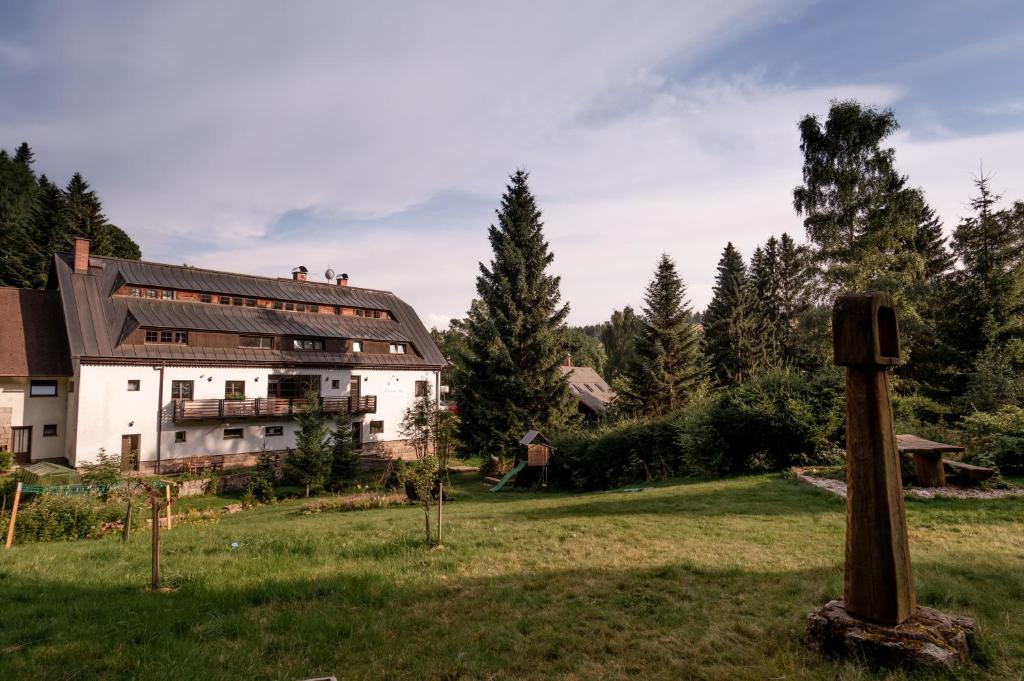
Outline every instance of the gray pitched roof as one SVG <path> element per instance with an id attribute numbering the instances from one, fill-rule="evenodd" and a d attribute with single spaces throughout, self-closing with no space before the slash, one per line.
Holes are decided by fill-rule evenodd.
<path id="1" fill-rule="evenodd" d="M 447 363 L 415 311 L 391 292 L 277 279 L 91 255 L 89 273 L 74 273 L 69 254 L 56 254 L 54 264 L 63 307 L 71 356 L 82 359 L 105 360 L 250 363 L 261 364 L 348 365 L 440 367 Z M 118 345 L 126 331 L 140 326 L 240 333 L 258 333 L 337 338 L 350 338 L 411 343 L 422 357 L 411 354 L 353 354 L 161 345 Z M 395 318 L 388 320 L 176 301 L 113 297 L 111 293 L 125 283 L 138 285 L 341 306 L 388 309 Z"/>
<path id="2" fill-rule="evenodd" d="M 572 389 L 572 394 L 585 406 L 593 412 L 604 411 L 617 398 L 617 394 L 609 387 L 607 383 L 592 367 L 580 366 L 561 366 L 560 370 L 567 379 Z"/>

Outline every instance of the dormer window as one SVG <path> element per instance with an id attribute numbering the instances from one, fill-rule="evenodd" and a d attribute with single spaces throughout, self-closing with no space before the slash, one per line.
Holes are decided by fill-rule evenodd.
<path id="1" fill-rule="evenodd" d="M 363 351 L 362 342 L 361 340 L 353 340 L 351 344 L 353 353 L 360 353 Z"/>
<path id="2" fill-rule="evenodd" d="M 309 351 L 323 351 L 323 341 L 318 339 L 300 339 L 296 338 L 292 340 L 292 350 Z"/>
<path id="3" fill-rule="evenodd" d="M 161 291 L 161 298 L 165 300 L 173 300 L 173 291 L 165 289 Z"/>
<path id="4" fill-rule="evenodd" d="M 144 338 L 147 344 L 171 344 L 188 345 L 188 335 L 187 331 L 181 330 L 164 330 L 146 329 Z"/>
<path id="5" fill-rule="evenodd" d="M 392 343 L 389 347 L 389 352 L 392 354 L 406 354 L 406 343 Z"/>

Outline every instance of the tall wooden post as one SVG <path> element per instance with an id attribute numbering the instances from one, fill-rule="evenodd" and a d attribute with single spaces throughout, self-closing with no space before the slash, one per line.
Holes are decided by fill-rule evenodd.
<path id="1" fill-rule="evenodd" d="M 22 488 L 22 483 L 18 481 L 12 505 L 11 515 L 5 543 L 5 549 L 10 549 L 12 545 L 15 532 L 16 518 L 19 505 Z"/>
<path id="2" fill-rule="evenodd" d="M 844 598 L 846 611 L 858 617 L 879 624 L 896 625 L 910 617 L 916 609 L 914 586 L 908 542 L 899 457 L 896 442 L 887 369 L 899 362 L 898 327 L 893 303 L 889 294 L 870 293 L 843 296 L 836 301 L 833 312 L 833 335 L 835 364 L 847 367 L 846 392 L 847 493 Z"/>
<path id="3" fill-rule="evenodd" d="M 130 533 L 132 520 L 133 500 L 129 497 L 127 506 L 122 535 L 122 541 L 127 541 Z"/>
<path id="4" fill-rule="evenodd" d="M 159 589 L 160 577 L 160 506 L 156 492 L 150 492 L 151 507 L 152 513 L 152 553 L 151 564 L 152 570 L 151 587 L 154 591 Z"/>
<path id="5" fill-rule="evenodd" d="M 172 504 L 170 483 L 165 480 L 165 499 L 167 523 L 167 528 L 168 530 L 172 529 Z"/>
<path id="6" fill-rule="evenodd" d="M 438 545 L 442 545 L 442 534 L 443 512 L 444 495 L 443 490 L 443 483 L 439 481 L 438 510 L 438 516 L 437 520 L 438 528 Z"/>

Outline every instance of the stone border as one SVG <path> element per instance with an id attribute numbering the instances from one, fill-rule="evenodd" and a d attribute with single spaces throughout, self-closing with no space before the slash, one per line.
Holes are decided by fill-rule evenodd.
<path id="1" fill-rule="evenodd" d="M 991 499 L 1024 497 L 1024 488 L 997 489 L 989 490 L 977 488 L 948 487 L 942 488 L 924 488 L 912 487 L 904 490 L 906 496 L 923 499 L 936 498 L 959 499 Z M 797 480 L 826 491 L 839 497 L 845 499 L 847 495 L 847 487 L 845 482 L 829 478 L 822 478 L 806 474 L 803 469 L 794 467 L 790 470 L 795 476 Z"/>

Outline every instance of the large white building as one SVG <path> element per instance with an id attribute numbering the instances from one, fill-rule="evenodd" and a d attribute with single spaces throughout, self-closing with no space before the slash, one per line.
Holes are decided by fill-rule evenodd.
<path id="1" fill-rule="evenodd" d="M 308 281 L 305 268 L 296 268 L 291 278 L 278 279 L 90 255 L 88 240 L 76 240 L 73 254 L 55 254 L 48 292 L 7 289 L 4 295 L 38 298 L 38 314 L 50 322 L 46 331 L 25 324 L 0 326 L 0 443 L 15 451 L 22 462 L 64 457 L 72 466 L 95 460 L 100 450 L 121 455 L 125 466 L 145 471 L 175 470 L 188 457 L 224 457 L 225 466 L 250 464 L 261 450 L 282 451 L 294 445 L 298 414 L 310 389 L 317 393 L 325 412 L 349 432 L 361 450 L 389 457 L 410 453 L 398 430 L 404 412 L 421 394 L 438 399 L 440 371 L 446 362 L 414 310 L 391 292 L 351 287 L 345 275 L 327 284 Z M 17 357 L 43 347 L 50 360 L 36 370 Z"/>

